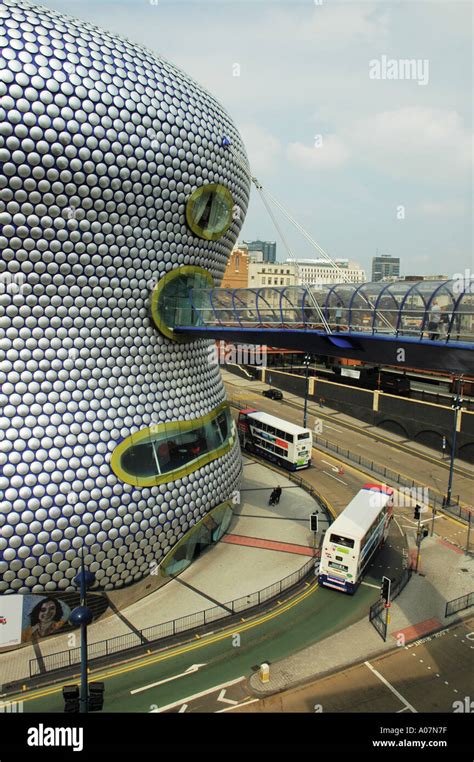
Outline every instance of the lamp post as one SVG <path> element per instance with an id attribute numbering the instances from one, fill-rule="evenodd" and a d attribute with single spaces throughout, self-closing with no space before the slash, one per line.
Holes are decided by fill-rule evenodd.
<path id="1" fill-rule="evenodd" d="M 304 400 L 303 423 L 303 427 L 306 428 L 307 426 L 307 410 L 309 387 L 309 365 L 311 360 L 311 356 L 307 353 L 304 358 L 305 374 L 305 393 Z"/>
<path id="2" fill-rule="evenodd" d="M 88 665 L 87 640 L 87 626 L 92 622 L 93 616 L 91 609 L 87 605 L 87 588 L 91 587 L 95 581 L 95 574 L 85 569 L 84 562 L 84 553 L 82 548 L 81 559 L 81 570 L 78 575 L 74 578 L 73 583 L 80 589 L 80 605 L 71 612 L 69 619 L 74 626 L 80 626 L 81 634 L 81 679 L 80 702 L 80 713 L 88 713 L 88 681 L 87 677 Z"/>
<path id="3" fill-rule="evenodd" d="M 446 498 L 446 505 L 451 506 L 452 488 L 454 469 L 454 465 L 456 449 L 456 443 L 459 413 L 462 406 L 462 398 L 460 394 L 461 383 L 462 381 L 462 376 L 456 379 L 455 384 L 455 393 L 452 405 L 453 411 L 453 425 L 451 447 L 449 477 Z"/>

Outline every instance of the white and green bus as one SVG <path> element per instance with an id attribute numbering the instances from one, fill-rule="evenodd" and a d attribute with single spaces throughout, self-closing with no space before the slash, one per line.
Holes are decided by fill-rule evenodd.
<path id="1" fill-rule="evenodd" d="M 393 513 L 393 489 L 384 485 L 367 483 L 355 496 L 340 515 L 335 520 L 326 531 L 321 551 L 318 581 L 321 586 L 328 587 L 352 594 L 361 580 L 362 575 L 374 553 L 381 547 L 387 538 Z"/>
<path id="2" fill-rule="evenodd" d="M 308 467 L 311 463 L 312 445 L 312 433 L 310 429 L 304 428 L 266 413 L 251 409 L 239 411 L 238 424 L 239 437 L 242 448 L 280 465 L 289 470 L 296 470 Z"/>

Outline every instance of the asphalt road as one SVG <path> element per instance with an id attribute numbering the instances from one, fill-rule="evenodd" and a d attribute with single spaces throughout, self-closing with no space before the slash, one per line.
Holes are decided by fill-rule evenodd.
<path id="1" fill-rule="evenodd" d="M 426 712 L 430 713 L 472 712 L 472 676 L 474 672 L 474 618 L 461 623 L 376 659 L 344 670 L 313 682 L 306 686 L 288 691 L 254 702 L 247 707 L 235 707 L 233 711 L 272 712 L 384 712 L 411 713 Z"/>
<path id="2" fill-rule="evenodd" d="M 375 439 L 373 430 L 362 429 L 358 432 L 345 429 L 345 422 L 334 420 L 331 412 L 331 429 L 325 429 L 325 436 L 335 444 L 339 443 L 351 448 L 388 465 L 393 469 L 406 473 L 409 464 L 413 477 L 423 484 L 433 470 L 439 485 L 446 476 L 443 467 L 427 461 L 420 456 L 409 455 L 398 449 L 395 443 L 386 445 Z M 381 481 L 362 468 L 346 464 L 333 455 L 318 450 L 316 446 L 313 450 L 312 467 L 301 472 L 301 476 L 328 499 L 337 514 L 343 510 L 354 495 L 368 481 Z M 244 400 L 261 410 L 291 421 L 297 421 L 294 409 L 288 406 L 287 396 L 280 402 L 267 399 L 260 394 L 226 382 L 229 400 Z M 467 541 L 467 528 L 465 524 L 437 512 L 435 520 L 435 532 L 442 538 L 464 549 Z M 414 519 L 414 512 L 409 500 L 399 501 L 394 514 L 402 530 L 416 529 L 417 523 Z M 432 514 L 430 510 L 422 516 L 422 524 L 432 530 Z M 472 476 L 469 481 L 463 477 L 456 478 L 467 483 L 465 497 L 472 499 Z M 386 461 L 382 459 L 383 448 L 391 450 Z M 314 419 L 310 414 L 308 422 L 313 423 Z M 459 486 L 459 481 L 455 481 L 455 485 Z M 381 436 L 378 429 L 376 435 Z"/>
<path id="3" fill-rule="evenodd" d="M 368 612 L 370 606 L 378 596 L 378 574 L 372 578 L 369 573 L 366 579 L 369 585 L 361 586 L 354 597 L 345 596 L 333 591 L 319 588 L 314 582 L 291 601 L 275 606 L 274 610 L 253 620 L 243 620 L 232 628 L 194 640 L 177 647 L 108 669 L 91 673 L 89 679 L 104 680 L 106 687 L 106 711 L 148 712 L 177 703 L 176 712 L 191 697 L 206 691 L 221 690 L 222 684 L 250 676 L 254 667 L 265 661 L 276 661 L 357 621 Z M 25 712 L 62 712 L 63 708 L 60 686 L 52 686 L 22 695 Z M 67 684 L 76 682 L 78 678 L 67 678 Z"/>
<path id="4" fill-rule="evenodd" d="M 316 418 L 322 419 L 323 429 L 321 436 L 332 444 L 348 449 L 357 456 L 368 458 L 388 467 L 426 487 L 441 496 L 446 493 L 449 473 L 449 462 L 442 459 L 442 454 L 399 437 L 362 421 L 358 421 L 325 406 L 321 408 L 310 400 L 308 404 L 308 424 L 312 429 Z M 228 373 L 225 380 L 229 399 L 243 402 L 247 401 L 262 410 L 303 425 L 303 402 L 301 397 L 285 392 L 283 401 L 274 401 L 263 397 L 261 391 L 269 386 L 259 383 L 242 382 L 242 379 L 236 378 L 236 383 L 230 382 Z M 455 466 L 452 495 L 459 495 L 466 504 L 472 506 L 472 480 L 474 476 L 474 467 L 464 462 L 458 462 Z"/>

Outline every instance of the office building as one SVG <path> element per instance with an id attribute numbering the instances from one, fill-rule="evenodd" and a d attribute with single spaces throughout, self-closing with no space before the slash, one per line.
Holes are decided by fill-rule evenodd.
<path id="1" fill-rule="evenodd" d="M 362 283 L 366 281 L 365 271 L 360 267 L 359 263 L 345 259 L 338 259 L 334 260 L 336 267 L 325 259 L 296 259 L 297 267 L 297 281 L 298 285 L 321 285 L 331 283 L 351 282 L 352 283 Z M 293 260 L 287 260 L 290 264 Z"/>
<path id="2" fill-rule="evenodd" d="M 244 242 L 248 249 L 249 253 L 254 252 L 262 252 L 263 257 L 262 262 L 275 263 L 276 261 L 276 242 L 272 241 L 267 241 L 255 240 L 257 241 Z"/>
<path id="3" fill-rule="evenodd" d="M 383 255 L 379 256 L 373 257 L 372 262 L 372 281 L 374 282 L 383 280 L 398 279 L 400 275 L 400 259 L 397 257 L 393 257 L 390 255 Z"/>

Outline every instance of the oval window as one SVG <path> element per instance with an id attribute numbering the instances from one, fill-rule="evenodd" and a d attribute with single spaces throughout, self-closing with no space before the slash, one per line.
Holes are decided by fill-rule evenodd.
<path id="1" fill-rule="evenodd" d="M 233 199 L 229 190 L 220 184 L 208 184 L 196 189 L 188 199 L 186 207 L 186 219 L 190 228 L 198 237 L 208 240 L 215 240 L 221 237 L 231 225 L 233 216 Z"/>

